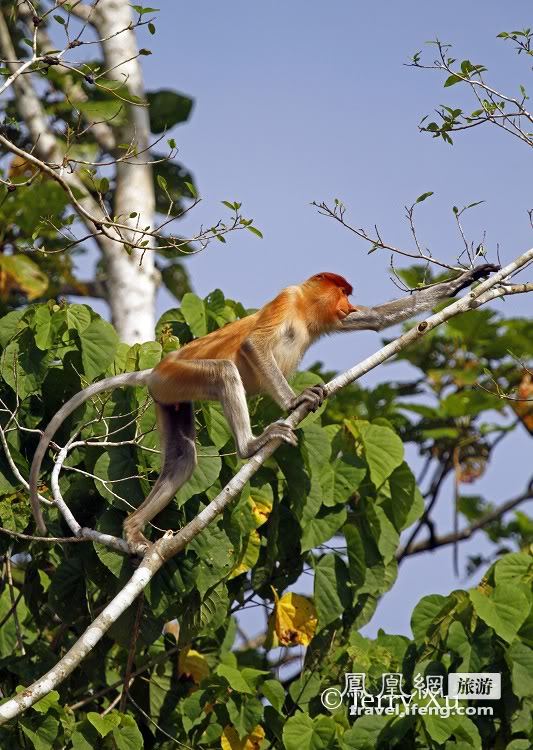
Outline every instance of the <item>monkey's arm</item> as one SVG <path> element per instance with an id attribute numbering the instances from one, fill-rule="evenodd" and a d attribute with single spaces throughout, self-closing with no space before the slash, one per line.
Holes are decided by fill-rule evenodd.
<path id="1" fill-rule="evenodd" d="M 325 397 L 322 386 L 314 386 L 307 388 L 299 394 L 295 394 L 278 365 L 271 350 L 250 336 L 242 345 L 241 352 L 257 374 L 263 391 L 268 394 L 284 411 L 292 411 L 300 404 L 306 402 L 310 404 L 313 411 L 320 406 Z"/>
<path id="2" fill-rule="evenodd" d="M 125 373 L 96 382 L 76 394 L 68 401 L 62 407 L 54 416 L 43 433 L 41 437 L 34 455 L 30 472 L 29 483 L 30 498 L 33 515 L 40 533 L 47 533 L 38 497 L 38 482 L 41 464 L 47 449 L 54 435 L 65 419 L 77 409 L 83 403 L 98 393 L 125 385 L 135 386 L 145 384 L 152 370 L 144 370 L 136 372 Z"/>
<path id="3" fill-rule="evenodd" d="M 282 409 L 288 410 L 295 398 L 295 394 L 279 367 L 271 351 L 260 342 L 249 336 L 241 345 L 241 353 L 254 372 L 263 392 L 267 393 Z"/>
<path id="4" fill-rule="evenodd" d="M 455 279 L 435 285 L 423 290 L 413 292 L 409 296 L 373 307 L 361 307 L 346 316 L 341 322 L 341 330 L 346 331 L 368 329 L 378 331 L 413 317 L 419 313 L 431 310 L 439 301 L 453 296 L 473 282 L 488 275 L 493 272 L 499 270 L 500 266 L 492 264 L 485 264 L 462 274 Z"/>

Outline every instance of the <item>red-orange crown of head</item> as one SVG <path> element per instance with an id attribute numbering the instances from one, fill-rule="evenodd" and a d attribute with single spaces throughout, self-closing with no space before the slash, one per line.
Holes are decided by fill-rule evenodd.
<path id="1" fill-rule="evenodd" d="M 341 289 L 347 296 L 351 295 L 353 292 L 353 288 L 351 284 L 342 276 L 334 273 L 328 272 L 324 272 L 316 274 L 311 278 L 319 280 L 327 281 Z"/>

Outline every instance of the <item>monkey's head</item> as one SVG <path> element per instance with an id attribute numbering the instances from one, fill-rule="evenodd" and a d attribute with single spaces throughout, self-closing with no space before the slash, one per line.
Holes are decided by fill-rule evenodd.
<path id="1" fill-rule="evenodd" d="M 313 275 L 305 284 L 312 295 L 317 316 L 325 330 L 330 329 L 335 329 L 340 321 L 344 319 L 349 313 L 357 309 L 350 302 L 348 298 L 353 292 L 353 286 L 342 276 L 331 272 L 323 272 Z"/>

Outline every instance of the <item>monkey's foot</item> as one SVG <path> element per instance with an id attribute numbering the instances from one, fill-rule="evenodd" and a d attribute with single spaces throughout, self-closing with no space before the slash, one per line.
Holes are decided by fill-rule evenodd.
<path id="1" fill-rule="evenodd" d="M 298 406 L 303 403 L 309 404 L 310 411 L 316 411 L 327 397 L 327 393 L 325 387 L 322 385 L 316 385 L 307 388 L 295 397 L 290 405 L 290 409 L 293 410 Z"/>
<path id="2" fill-rule="evenodd" d="M 240 454 L 242 458 L 248 458 L 252 456 L 266 444 L 274 439 L 279 439 L 293 446 L 297 446 L 298 442 L 296 434 L 291 426 L 281 421 L 278 421 L 271 424 L 264 430 L 262 434 L 251 441 L 246 451 Z"/>
<path id="3" fill-rule="evenodd" d="M 143 556 L 146 551 L 151 544 L 151 543 L 139 530 L 129 530 L 125 525 L 123 535 L 131 554 L 137 556 Z"/>
<path id="4" fill-rule="evenodd" d="M 292 427 L 286 423 L 279 421 L 281 422 L 275 422 L 266 428 L 263 434 L 267 436 L 267 440 L 265 442 L 272 440 L 270 439 L 278 438 L 291 445 L 296 446 L 298 445 L 298 439 Z"/>

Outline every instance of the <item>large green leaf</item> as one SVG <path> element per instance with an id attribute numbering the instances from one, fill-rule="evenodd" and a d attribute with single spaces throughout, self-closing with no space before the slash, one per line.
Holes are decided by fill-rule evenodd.
<path id="1" fill-rule="evenodd" d="M 109 449 L 100 455 L 94 467 L 94 475 L 103 481 L 96 481 L 97 491 L 117 508 L 130 512 L 144 500 L 144 496 L 139 479 L 136 478 L 137 468 L 131 450 L 128 446 L 118 446 Z"/>
<path id="2" fill-rule="evenodd" d="M 359 434 L 363 447 L 365 457 L 369 467 L 370 477 L 376 488 L 380 488 L 383 483 L 403 461 L 404 451 L 402 442 L 398 435 L 390 428 L 379 424 L 363 424 L 351 423 L 355 427 L 354 434 Z"/>
<path id="3" fill-rule="evenodd" d="M 161 89 L 157 91 L 148 92 L 146 96 L 149 104 L 150 126 L 152 133 L 157 134 L 161 133 L 177 124 L 187 121 L 193 108 L 194 100 L 187 96 L 168 89 Z"/>
<path id="4" fill-rule="evenodd" d="M 80 334 L 81 352 L 84 371 L 87 377 L 91 381 L 104 372 L 113 360 L 119 343 L 118 335 L 113 327 L 101 318 L 97 317 Z"/>
<path id="5" fill-rule="evenodd" d="M 195 495 L 205 491 L 215 482 L 219 475 L 221 470 L 222 464 L 220 457 L 217 452 L 215 446 L 200 446 L 198 449 L 198 462 L 189 481 L 177 492 L 177 499 L 180 506 L 184 504 L 187 500 Z"/>
<path id="6" fill-rule="evenodd" d="M 315 547 L 329 540 L 341 527 L 345 521 L 347 516 L 346 508 L 337 506 L 333 508 L 324 508 L 313 518 L 307 521 L 303 530 L 301 541 L 302 551 L 306 551 Z"/>
<path id="7" fill-rule="evenodd" d="M 315 567 L 314 600 L 318 614 L 320 628 L 324 627 L 341 616 L 345 609 L 351 605 L 351 596 L 348 586 L 349 577 L 347 568 L 343 560 L 337 554 L 328 554 L 323 556 Z"/>
<path id="8" fill-rule="evenodd" d="M 207 324 L 205 304 L 203 300 L 193 293 L 188 293 L 183 296 L 180 310 L 183 315 L 185 320 L 194 336 L 199 337 L 204 336 L 207 332 Z"/>
<path id="9" fill-rule="evenodd" d="M 488 625 L 493 628 L 496 633 L 507 642 L 511 643 L 515 637 L 520 627 L 525 620 L 531 608 L 531 595 L 529 598 L 524 591 L 516 586 L 507 583 L 497 585 L 489 595 L 477 589 L 470 591 L 470 598 L 479 617 Z"/>
<path id="10" fill-rule="evenodd" d="M 49 750 L 53 747 L 59 731 L 59 721 L 53 716 L 48 714 L 44 716 L 23 716 L 18 722 L 23 733 L 32 744 L 34 750 Z"/>
<path id="11" fill-rule="evenodd" d="M 511 667 L 511 675 L 513 691 L 520 698 L 533 696 L 533 649 L 515 639 L 511 644 L 507 652 L 507 659 Z"/>
<path id="12" fill-rule="evenodd" d="M 424 596 L 418 603 L 413 611 L 411 619 L 411 628 L 416 641 L 419 642 L 423 641 L 426 634 L 431 624 L 444 607 L 447 601 L 447 597 L 437 594 Z"/>
<path id="13" fill-rule="evenodd" d="M 285 750 L 328 750 L 332 748 L 336 733 L 334 719 L 324 716 L 313 719 L 305 713 L 298 713 L 287 720 L 283 729 L 283 739 Z"/>

